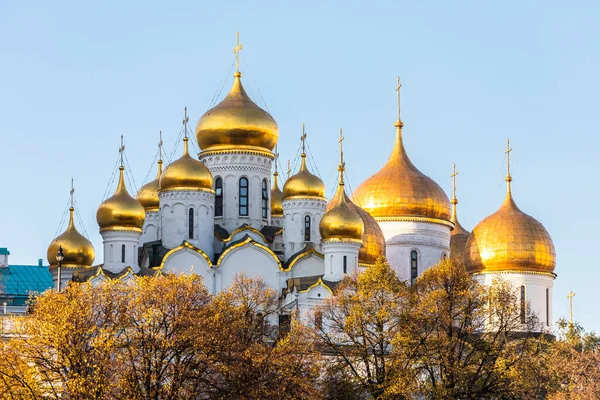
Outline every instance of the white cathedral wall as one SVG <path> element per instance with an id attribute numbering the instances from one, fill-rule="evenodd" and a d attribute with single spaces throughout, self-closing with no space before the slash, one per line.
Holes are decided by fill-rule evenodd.
<path id="1" fill-rule="evenodd" d="M 401 279 L 408 281 L 411 279 L 411 253 L 413 250 L 417 251 L 418 259 L 417 269 L 419 275 L 424 271 L 437 263 L 441 258 L 450 254 L 450 227 L 443 225 L 434 223 L 418 221 L 380 221 L 379 224 L 386 240 L 386 253 L 387 259 L 390 265 L 398 274 Z"/>
<path id="2" fill-rule="evenodd" d="M 201 249 L 212 259 L 213 255 L 214 227 L 214 193 L 206 191 L 170 190 L 159 192 L 161 214 L 162 242 L 164 247 L 171 249 L 181 245 L 183 241 L 187 241 L 196 247 Z M 190 238 L 189 231 L 189 209 L 194 209 L 193 230 L 193 238 Z"/>
<path id="3" fill-rule="evenodd" d="M 103 239 L 103 251 L 104 261 L 103 269 L 114 273 L 118 273 L 130 266 L 136 274 L 139 270 L 138 261 L 138 250 L 139 246 L 140 232 L 115 230 L 101 231 Z M 122 256 L 122 246 L 125 245 L 125 257 L 124 262 Z"/>
<path id="4" fill-rule="evenodd" d="M 294 254 L 304 248 L 306 244 L 312 243 L 316 251 L 321 252 L 321 236 L 319 230 L 319 225 L 326 209 L 326 201 L 314 198 L 292 198 L 290 199 L 284 199 L 282 203 L 284 216 L 283 229 L 283 233 L 284 255 L 286 260 Z M 307 215 L 311 217 L 311 230 L 310 241 L 305 241 L 304 229 L 305 219 Z"/>
<path id="5" fill-rule="evenodd" d="M 324 257 L 324 269 L 325 274 L 323 279 L 334 282 L 341 281 L 346 274 L 349 274 L 356 270 L 358 266 L 358 255 L 361 243 L 351 242 L 330 242 L 324 241 L 322 245 Z M 344 271 L 344 257 L 346 257 L 346 271 Z"/>
<path id="6" fill-rule="evenodd" d="M 291 269 L 287 273 L 290 278 L 295 278 L 308 277 L 322 275 L 325 273 L 324 263 L 324 259 L 314 254 L 311 254 L 307 256 L 302 258 L 295 263 Z"/>
<path id="7" fill-rule="evenodd" d="M 139 241 L 141 247 L 145 243 L 160 240 L 160 211 L 147 211 L 146 216 L 142 230 L 142 234 Z"/>
<path id="8" fill-rule="evenodd" d="M 164 265 L 162 269 L 162 273 L 181 274 L 188 274 L 193 273 L 202 276 L 204 285 L 213 293 L 213 272 L 206 259 L 199 253 L 189 248 L 185 247 L 172 253 L 163 261 Z"/>
<path id="9" fill-rule="evenodd" d="M 502 279 L 511 283 L 517 291 L 517 296 L 520 296 L 520 286 L 525 285 L 525 298 L 532 312 L 536 314 L 543 329 L 551 330 L 553 325 L 552 314 L 552 294 L 553 290 L 554 276 L 544 274 L 511 272 L 500 272 L 496 273 L 492 273 L 476 274 L 472 275 L 478 283 L 490 286 L 498 279 Z M 548 302 L 546 302 L 546 290 L 548 290 Z"/>
<path id="10" fill-rule="evenodd" d="M 279 292 L 282 284 L 281 273 L 278 262 L 265 250 L 251 244 L 249 244 L 232 250 L 222 259 L 219 266 L 214 268 L 217 274 L 216 278 L 218 291 L 223 290 L 230 286 L 233 282 L 236 275 L 243 274 L 249 277 L 262 278 L 268 286 Z"/>
<path id="11" fill-rule="evenodd" d="M 215 216 L 215 223 L 220 225 L 231 233 L 235 229 L 245 223 L 259 230 L 265 225 L 269 225 L 270 213 L 270 197 L 267 201 L 267 218 L 262 218 L 262 182 L 266 179 L 267 189 L 267 196 L 270 196 L 271 181 L 270 176 L 273 155 L 269 153 L 261 153 L 249 151 L 237 151 L 213 153 L 209 151 L 200 154 L 200 159 L 212 173 L 214 181 L 220 176 L 223 180 L 223 216 Z M 239 216 L 239 179 L 245 176 L 249 181 L 248 216 Z"/>

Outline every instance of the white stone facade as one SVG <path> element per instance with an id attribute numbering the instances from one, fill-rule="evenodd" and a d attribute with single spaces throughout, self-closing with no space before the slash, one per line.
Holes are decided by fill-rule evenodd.
<path id="1" fill-rule="evenodd" d="M 130 266 L 134 272 L 139 272 L 138 259 L 138 251 L 141 232 L 133 230 L 102 230 L 101 234 L 103 238 L 104 250 L 104 262 L 103 269 L 114 273 L 118 273 Z"/>
<path id="2" fill-rule="evenodd" d="M 142 234 L 140 238 L 140 242 L 141 244 L 149 242 L 156 241 L 161 239 L 161 216 L 159 211 L 146 211 L 146 215 L 144 223 L 142 230 Z"/>
<path id="3" fill-rule="evenodd" d="M 345 275 L 357 271 L 358 265 L 358 253 L 361 245 L 361 241 L 323 241 L 322 245 L 324 257 L 324 267 L 325 273 L 323 279 L 330 281 L 341 281 Z"/>
<path id="4" fill-rule="evenodd" d="M 291 198 L 282 200 L 282 206 L 284 215 L 283 228 L 283 235 L 284 253 L 285 259 L 289 259 L 292 255 L 301 250 L 308 244 L 313 245 L 319 252 L 321 248 L 321 236 L 319 230 L 319 224 L 325 212 L 327 203 L 325 199 L 313 198 Z M 309 237 L 305 234 L 306 217 L 310 218 L 309 240 L 304 240 Z"/>

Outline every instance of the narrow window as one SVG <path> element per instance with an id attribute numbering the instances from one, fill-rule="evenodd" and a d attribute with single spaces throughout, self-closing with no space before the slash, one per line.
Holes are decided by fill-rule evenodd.
<path id="1" fill-rule="evenodd" d="M 109 258 L 112 263 L 114 261 L 114 257 L 113 246 L 111 243 L 110 248 L 110 254 Z"/>
<path id="2" fill-rule="evenodd" d="M 412 252 L 411 250 L 411 284 L 414 284 L 418 275 L 418 255 L 417 251 L 413 250 Z"/>
<path id="3" fill-rule="evenodd" d="M 520 317 L 521 323 L 525 323 L 526 321 L 526 304 L 525 291 L 525 287 L 523 284 L 520 289 Z"/>
<path id="4" fill-rule="evenodd" d="M 126 250 L 126 246 L 123 244 L 121 248 L 121 262 L 124 263 L 125 263 Z"/>
<path id="5" fill-rule="evenodd" d="M 223 182 L 221 177 L 217 177 L 215 181 L 215 217 L 218 217 L 223 216 Z"/>
<path id="6" fill-rule="evenodd" d="M 188 217 L 188 235 L 189 239 L 193 239 L 194 237 L 194 211 L 191 207 L 189 210 Z"/>
<path id="7" fill-rule="evenodd" d="M 347 272 L 347 256 L 344 255 L 343 258 L 343 273 L 346 274 Z"/>
<path id="8" fill-rule="evenodd" d="M 549 290 L 550 289 L 546 288 L 546 325 L 549 326 Z"/>
<path id="9" fill-rule="evenodd" d="M 268 186 L 266 178 L 262 183 L 262 217 L 263 219 L 267 219 L 268 211 Z"/>
<path id="10" fill-rule="evenodd" d="M 248 216 L 248 178 L 242 177 L 239 181 L 239 216 Z"/>
<path id="11" fill-rule="evenodd" d="M 308 215 L 306 215 L 304 221 L 304 239 L 307 243 L 308 242 L 311 240 L 311 217 Z"/>

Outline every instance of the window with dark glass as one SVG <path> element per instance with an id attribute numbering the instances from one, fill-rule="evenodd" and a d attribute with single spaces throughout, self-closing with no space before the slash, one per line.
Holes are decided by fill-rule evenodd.
<path id="1" fill-rule="evenodd" d="M 343 273 L 347 274 L 347 256 L 343 256 Z"/>
<path id="2" fill-rule="evenodd" d="M 549 314 L 549 290 L 550 289 L 546 288 L 546 325 L 549 326 L 549 319 L 550 321 Z"/>
<path id="3" fill-rule="evenodd" d="M 306 215 L 304 221 L 304 239 L 307 243 L 308 242 L 311 240 L 311 217 L 308 215 Z"/>
<path id="4" fill-rule="evenodd" d="M 412 252 L 411 250 L 411 284 L 414 284 L 418 275 L 418 255 L 417 251 L 413 250 Z"/>
<path id="5" fill-rule="evenodd" d="M 123 243 L 121 250 L 121 262 L 123 262 L 124 264 L 125 260 L 126 250 L 126 247 Z"/>
<path id="6" fill-rule="evenodd" d="M 188 235 L 189 239 L 193 239 L 194 237 L 194 210 L 191 208 L 190 207 L 188 214 Z"/>
<path id="7" fill-rule="evenodd" d="M 221 177 L 217 177 L 215 180 L 215 216 L 218 217 L 223 216 L 223 182 Z"/>
<path id="8" fill-rule="evenodd" d="M 268 186 L 266 178 L 262 183 L 262 218 L 266 219 L 268 214 Z"/>
<path id="9" fill-rule="evenodd" d="M 525 290 L 525 286 L 523 284 L 520 289 L 520 317 L 521 323 L 525 323 L 526 321 L 526 297 L 525 299 L 526 294 Z"/>
<path id="10" fill-rule="evenodd" d="M 242 177 L 239 181 L 239 216 L 248 216 L 248 189 L 249 185 L 248 182 L 248 178 Z"/>

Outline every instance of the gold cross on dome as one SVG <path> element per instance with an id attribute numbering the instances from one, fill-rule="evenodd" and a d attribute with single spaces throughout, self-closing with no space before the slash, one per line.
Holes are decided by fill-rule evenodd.
<path id="1" fill-rule="evenodd" d="M 163 144 L 162 135 L 162 130 L 160 130 L 159 133 L 159 141 L 158 145 L 159 151 L 159 161 L 162 161 L 162 148 Z"/>
<path id="2" fill-rule="evenodd" d="M 305 124 L 302 124 L 302 134 L 301 138 L 302 146 L 302 154 L 305 154 L 305 142 L 307 135 L 305 132 Z"/>
<path id="3" fill-rule="evenodd" d="M 395 91 L 396 89 L 397 95 L 397 107 L 398 117 L 398 121 L 400 121 L 401 109 L 401 95 L 400 91 L 402 86 L 399 75 L 397 78 L 397 85 Z"/>
<path id="4" fill-rule="evenodd" d="M 243 44 L 239 43 L 239 32 L 236 32 L 236 45 L 233 50 L 236 56 L 236 72 L 239 72 L 239 55 L 241 48 L 242 50 L 242 45 Z"/>
<path id="5" fill-rule="evenodd" d="M 287 176 L 288 180 L 291 174 L 291 162 L 289 159 L 287 162 Z"/>
<path id="6" fill-rule="evenodd" d="M 70 207 L 73 208 L 74 208 L 74 183 L 73 178 L 71 178 L 71 182 L 70 199 Z"/>
<path id="7" fill-rule="evenodd" d="M 189 118 L 187 114 L 187 107 L 184 107 L 184 118 L 182 122 L 184 127 L 184 135 L 186 139 L 187 137 L 187 123 L 189 122 Z"/>
<path id="8" fill-rule="evenodd" d="M 276 145 L 275 148 L 274 160 L 275 164 L 275 172 L 277 175 L 278 171 L 278 165 L 277 167 L 279 155 L 278 150 L 278 145 Z"/>
<path id="9" fill-rule="evenodd" d="M 344 140 L 342 128 L 340 128 L 339 134 L 339 138 L 340 137 L 338 141 L 339 145 L 340 157 L 340 165 L 342 166 L 344 165 L 343 156 L 343 140 Z"/>
<path id="10" fill-rule="evenodd" d="M 456 169 L 456 165 L 457 164 L 453 163 L 453 173 L 450 175 L 453 181 L 453 198 L 456 198 L 456 177 L 458 174 L 457 170 Z"/>
<path id="11" fill-rule="evenodd" d="M 123 160 L 125 147 L 124 142 L 124 138 L 122 134 L 121 137 L 121 145 L 119 149 L 120 157 L 121 168 L 124 165 Z"/>
<path id="12" fill-rule="evenodd" d="M 507 156 L 507 169 L 508 175 L 506 176 L 510 176 L 510 154 L 512 150 L 512 149 L 510 146 L 510 141 L 511 140 L 507 139 L 507 147 L 505 151 L 505 152 Z"/>

